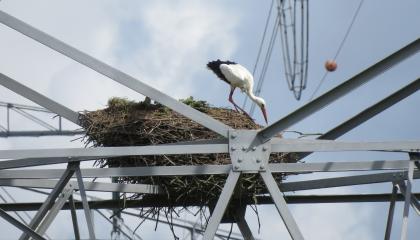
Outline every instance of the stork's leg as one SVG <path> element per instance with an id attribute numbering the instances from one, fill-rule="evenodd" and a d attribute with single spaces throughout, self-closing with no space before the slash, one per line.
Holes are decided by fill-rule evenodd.
<path id="1" fill-rule="evenodd" d="M 239 113 L 238 107 L 235 103 L 233 99 L 233 96 L 234 90 L 237 88 L 231 87 L 231 89 L 228 100 L 233 104 L 237 112 L 238 111 Z"/>
<path id="2" fill-rule="evenodd" d="M 236 89 L 235 87 L 231 87 L 231 90 L 229 96 L 229 100 L 234 106 L 236 110 L 237 111 L 241 110 L 245 115 L 253 121 L 253 120 L 246 111 L 245 111 L 234 102 L 233 97 L 234 90 Z"/>

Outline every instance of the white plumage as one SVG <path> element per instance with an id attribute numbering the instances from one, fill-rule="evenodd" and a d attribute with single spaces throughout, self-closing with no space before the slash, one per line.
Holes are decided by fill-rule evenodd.
<path id="1" fill-rule="evenodd" d="M 241 111 L 249 117 L 248 113 L 247 113 L 234 102 L 232 97 L 235 89 L 239 88 L 249 96 L 252 101 L 253 101 L 260 107 L 267 124 L 267 116 L 265 107 L 266 103 L 263 99 L 254 95 L 253 90 L 252 92 L 254 83 L 252 74 L 243 66 L 234 62 L 217 60 L 207 63 L 208 68 L 212 70 L 220 79 L 230 84 L 231 88 L 228 100 L 233 104 L 236 110 L 240 109 Z"/>

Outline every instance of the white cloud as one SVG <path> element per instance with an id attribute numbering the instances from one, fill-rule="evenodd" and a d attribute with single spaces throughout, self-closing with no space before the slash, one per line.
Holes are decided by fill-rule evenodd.
<path id="1" fill-rule="evenodd" d="M 193 93 L 198 84 L 194 84 L 195 76 L 205 70 L 205 64 L 210 54 L 230 55 L 235 49 L 237 40 L 234 30 L 238 20 L 229 16 L 230 21 L 226 23 L 228 12 L 214 2 L 204 2 L 192 1 L 133 3 L 106 1 L 44 1 L 40 2 L 16 1 L 1 1 L 0 9 L 61 40 L 142 80 L 174 97 L 181 97 Z M 139 98 L 139 94 L 132 91 L 63 56 L 4 26 L 0 26 L 0 51 L 4 57 L 0 58 L 0 72 L 5 74 L 74 110 L 93 109 L 104 107 L 108 98 L 112 96 L 126 96 L 130 98 Z M 70 138 L 62 138 L 16 139 L 0 140 L 1 149 L 69 147 L 83 146 L 76 142 L 69 142 Z M 49 232 L 54 239 L 70 236 L 69 219 L 61 214 L 54 225 L 54 231 Z M 0 101 L 5 101 L 22 103 L 23 99 L 0 87 Z M 17 230 L 2 222 L 0 226 L 5 236 L 16 236 Z M 142 232 L 145 236 L 172 235 L 168 232 L 154 232 L 152 228 L 143 228 Z M 97 228 L 103 237 L 109 237 L 110 225 L 98 224 Z M 124 49 L 131 38 L 146 36 L 147 41 L 137 42 L 128 49 Z M 140 28 L 124 34 L 121 30 L 133 21 Z M 14 196 L 19 200 L 28 199 L 26 192 L 18 191 Z M 26 125 L 22 119 L 13 123 Z M 135 227 L 137 221 L 131 221 Z M 159 229 L 167 229 L 163 226 Z"/>
<path id="2" fill-rule="evenodd" d="M 145 38 L 139 38 L 139 42 L 130 53 L 128 58 L 123 59 L 125 65 L 130 66 L 130 72 L 140 76 L 151 85 L 175 97 L 184 97 L 194 92 L 198 86 L 195 76 L 199 73 L 205 71 L 205 65 L 210 55 L 228 56 L 235 50 L 237 39 L 233 31 L 239 20 L 231 17 L 220 5 L 213 2 L 191 1 L 153 1 L 146 4 L 139 4 L 128 11 L 121 11 L 122 24 L 128 24 L 133 34 L 143 34 L 140 29 L 148 33 Z M 120 35 L 120 42 L 124 42 L 124 35 Z"/>

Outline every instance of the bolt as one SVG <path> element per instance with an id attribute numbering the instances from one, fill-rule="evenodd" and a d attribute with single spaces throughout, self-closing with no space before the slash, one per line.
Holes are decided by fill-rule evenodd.
<path id="1" fill-rule="evenodd" d="M 254 147 L 252 147 L 252 151 L 255 151 L 257 149 L 254 145 Z"/>
<path id="2" fill-rule="evenodd" d="M 265 145 L 262 149 L 263 151 L 267 151 L 268 149 Z"/>
<path id="3" fill-rule="evenodd" d="M 259 163 L 261 162 L 261 159 L 256 159 L 256 162 Z"/>
<path id="4" fill-rule="evenodd" d="M 231 139 L 234 139 L 238 136 L 234 133 L 231 134 Z"/>
<path id="5" fill-rule="evenodd" d="M 248 149 L 244 146 L 240 149 L 242 149 L 242 151 L 246 151 Z"/>
<path id="6" fill-rule="evenodd" d="M 237 165 L 235 165 L 234 168 L 236 170 L 238 170 L 240 167 Z"/>
<path id="7" fill-rule="evenodd" d="M 264 164 L 261 164 L 260 167 L 261 170 L 265 169 L 265 168 Z"/>
<path id="8" fill-rule="evenodd" d="M 237 161 L 239 162 L 237 163 L 241 163 L 242 161 L 243 160 L 239 158 Z"/>
<path id="9" fill-rule="evenodd" d="M 231 151 L 235 151 L 236 149 L 236 148 L 232 146 L 231 149 Z"/>

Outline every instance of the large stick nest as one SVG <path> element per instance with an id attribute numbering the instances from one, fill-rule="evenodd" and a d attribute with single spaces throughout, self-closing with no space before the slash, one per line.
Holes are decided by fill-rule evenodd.
<path id="1" fill-rule="evenodd" d="M 86 112 L 81 119 L 82 124 L 86 131 L 85 141 L 94 146 L 143 146 L 197 140 L 221 138 L 218 134 L 160 104 L 153 104 L 148 101 L 138 103 L 119 98 L 111 98 L 108 103 L 108 107 L 102 110 Z M 135 195 L 130 197 L 156 202 L 158 212 L 163 209 L 159 206 L 159 199 L 165 198 L 165 202 L 171 203 L 165 208 L 166 212 L 176 206 L 182 206 L 186 208 L 192 203 L 196 206 L 214 206 L 220 194 L 226 180 L 227 175 L 199 175 L 195 176 L 145 177 L 124 177 L 118 178 L 118 182 L 149 184 L 159 185 L 164 191 L 166 195 Z M 96 162 L 101 167 L 113 167 L 158 166 L 170 166 L 216 164 L 230 164 L 231 162 L 228 154 L 188 154 L 184 155 L 170 155 L 123 157 L 103 159 Z M 211 116 L 235 129 L 257 129 L 262 128 L 243 114 L 230 109 L 211 107 L 204 101 L 197 101 L 189 98 L 182 101 L 194 108 Z M 268 192 L 257 174 L 244 174 L 241 178 L 234 197 L 239 199 L 243 202 L 254 202 L 255 196 Z M 292 155 L 288 154 L 272 153 L 269 160 L 273 163 L 288 162 L 296 162 Z M 273 174 L 278 182 L 284 179 L 285 174 Z"/>

